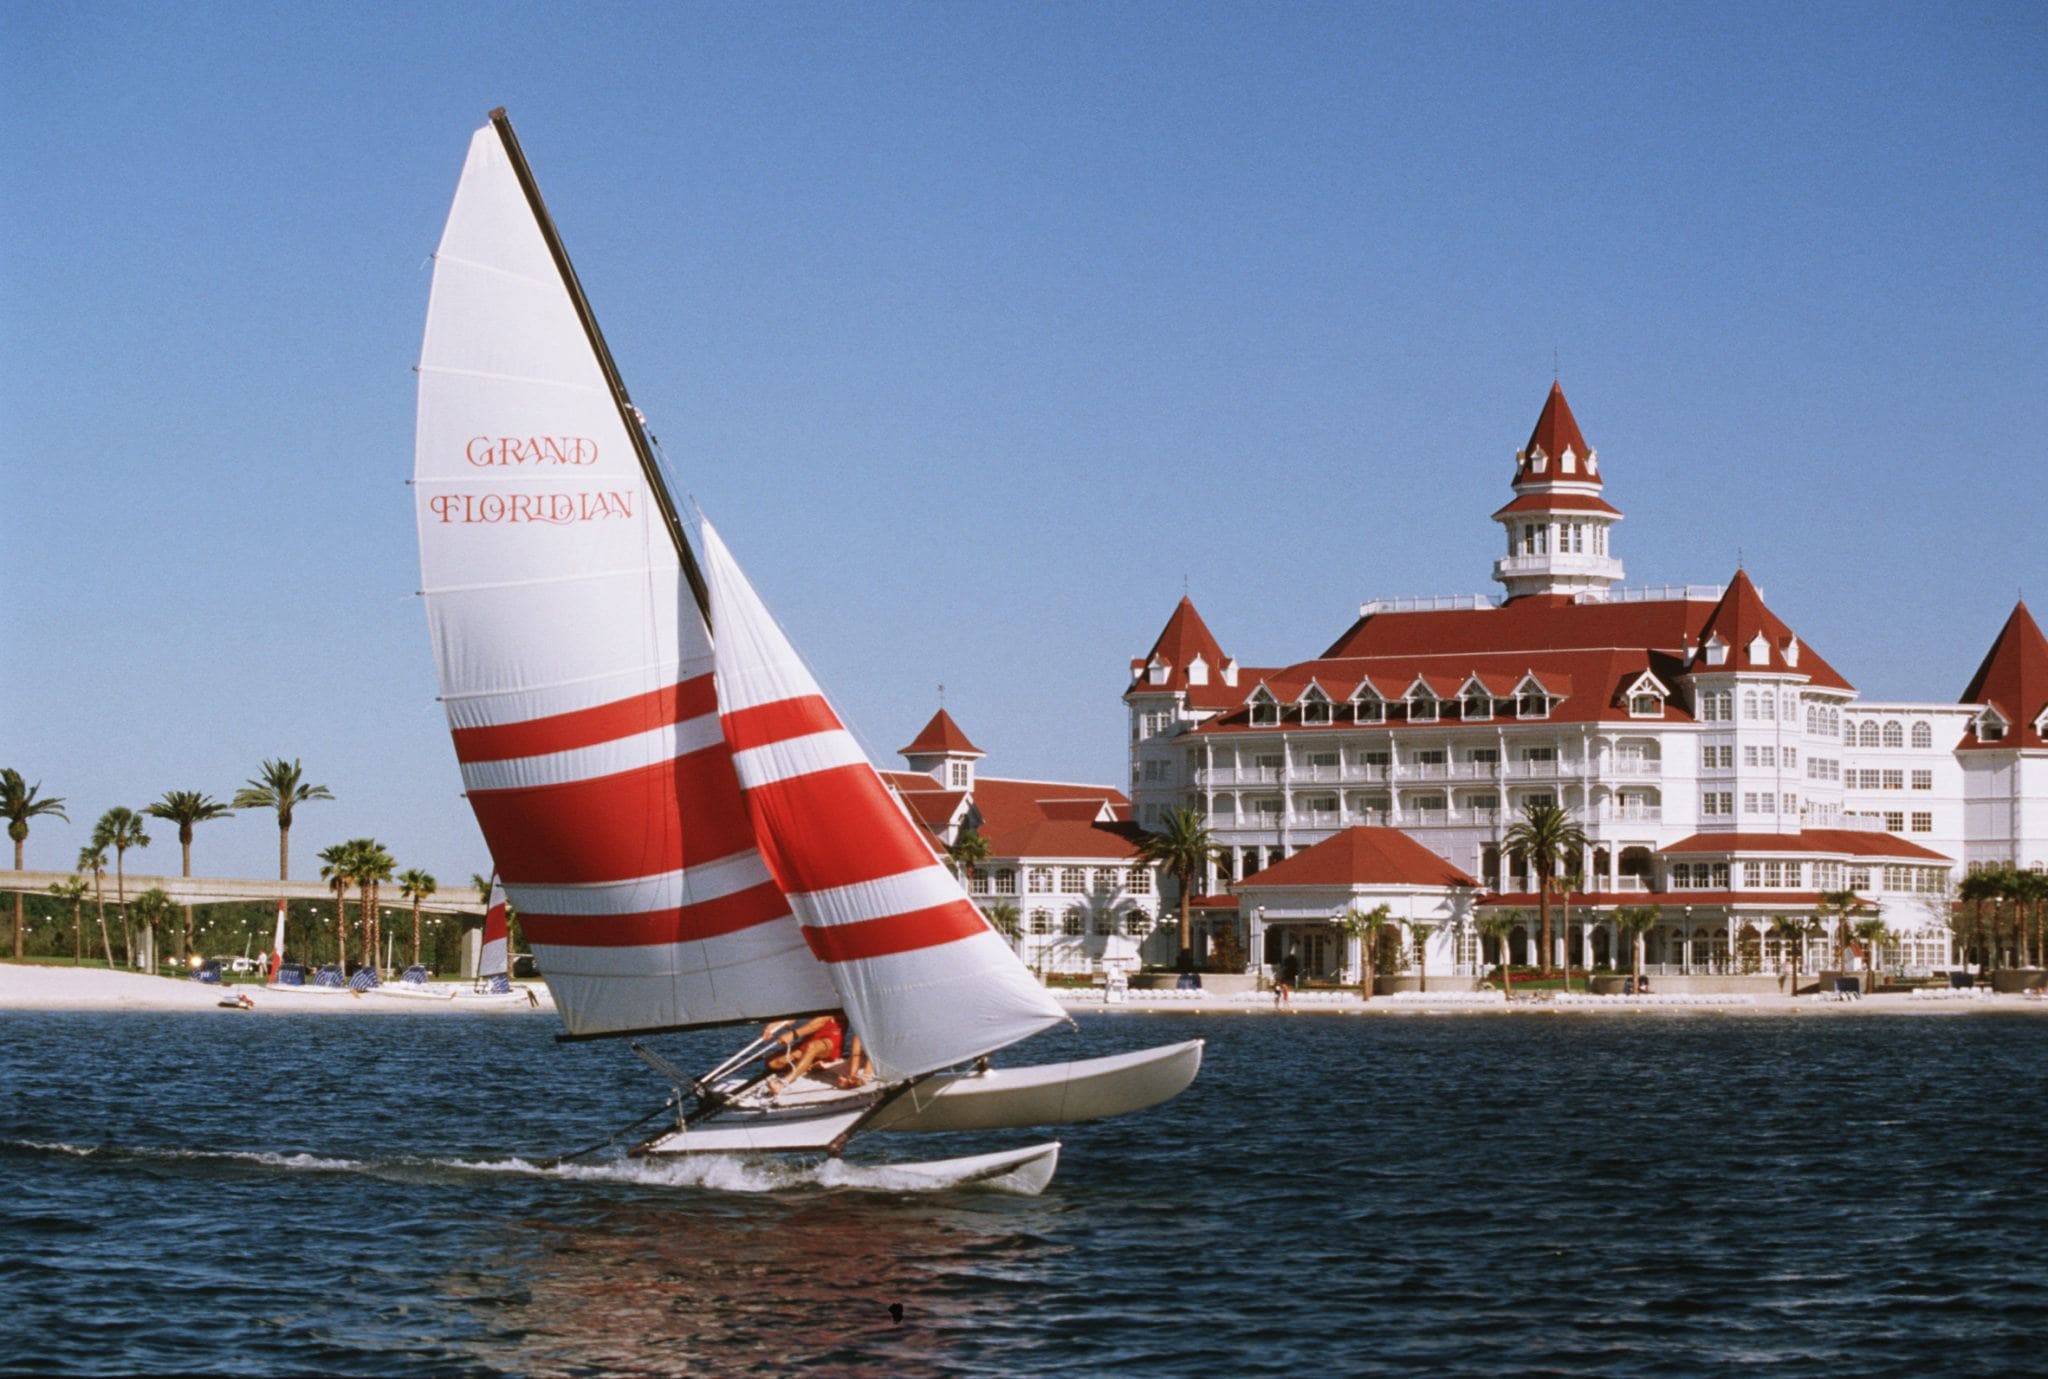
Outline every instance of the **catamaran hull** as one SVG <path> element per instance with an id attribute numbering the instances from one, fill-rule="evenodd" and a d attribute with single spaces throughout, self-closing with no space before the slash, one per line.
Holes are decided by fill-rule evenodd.
<path id="1" fill-rule="evenodd" d="M 1130 1113 L 1164 1102 L 1188 1087 L 1199 1070 L 1203 1043 L 1197 1040 L 1126 1054 L 1067 1063 L 937 1075 L 893 1097 L 889 1089 L 872 1087 L 849 1091 L 820 1088 L 789 1092 L 772 1102 L 748 1098 L 696 1124 L 658 1136 L 637 1147 L 635 1153 L 653 1155 L 822 1151 L 850 1131 L 955 1132 L 1063 1124 Z"/>

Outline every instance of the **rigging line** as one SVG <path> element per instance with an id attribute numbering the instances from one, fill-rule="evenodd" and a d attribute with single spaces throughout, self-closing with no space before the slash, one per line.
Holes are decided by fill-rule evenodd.
<path id="1" fill-rule="evenodd" d="M 604 1139 L 584 1147 L 544 1161 L 538 1166 L 543 1169 L 551 1169 L 611 1146 L 622 1136 L 668 1112 L 679 1104 L 679 1097 L 671 1096 L 662 1106 L 642 1117 L 620 1128 Z"/>

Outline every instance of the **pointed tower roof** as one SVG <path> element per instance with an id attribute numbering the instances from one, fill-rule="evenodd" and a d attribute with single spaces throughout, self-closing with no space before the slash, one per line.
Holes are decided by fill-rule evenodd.
<path id="1" fill-rule="evenodd" d="M 1126 693 L 1161 692 L 1187 692 L 1192 700 L 1223 702 L 1240 698 L 1235 664 L 1224 652 L 1188 597 L 1183 596 L 1145 657 L 1131 661 L 1132 682 Z M 1198 660 L 1202 666 L 1199 674 L 1193 670 Z"/>
<path id="2" fill-rule="evenodd" d="M 1601 482 L 1594 450 L 1584 439 L 1559 383 L 1555 380 L 1527 444 L 1518 454 L 1517 483 L 1566 480 L 1599 486 Z M 1562 470 L 1562 460 L 1568 449 L 1576 460 L 1572 474 L 1565 475 Z M 1539 457 L 1549 461 L 1539 474 L 1534 468 Z"/>
<path id="3" fill-rule="evenodd" d="M 1808 647 L 1768 607 L 1743 568 L 1738 570 L 1699 632 L 1699 643 L 1687 668 L 1691 671 L 1767 671 L 1805 675 L 1813 685 L 1847 690 L 1852 687 L 1814 651 Z M 1717 639 L 1727 647 L 1727 659 L 1717 667 L 1707 659 L 1707 644 Z M 1763 642 L 1761 659 L 1751 653 L 1760 636 Z"/>
<path id="4" fill-rule="evenodd" d="M 1144 659 L 1149 664 L 1155 657 L 1167 661 L 1175 671 L 1183 671 L 1199 654 L 1213 670 L 1227 659 L 1189 597 L 1184 595 L 1175 608 L 1168 621 Z"/>
<path id="5" fill-rule="evenodd" d="M 1989 743 L 1979 740 L 1974 723 L 1961 748 L 2011 749 L 2048 747 L 2035 725 L 2048 705 L 2048 641 L 2023 602 L 2018 602 L 1963 694 L 1960 703 L 1993 705 L 2006 722 L 2005 736 Z"/>
<path id="6" fill-rule="evenodd" d="M 987 755 L 972 742 L 942 706 L 909 745 L 898 750 L 906 758 L 912 757 L 946 755 L 968 755 L 980 757 Z"/>

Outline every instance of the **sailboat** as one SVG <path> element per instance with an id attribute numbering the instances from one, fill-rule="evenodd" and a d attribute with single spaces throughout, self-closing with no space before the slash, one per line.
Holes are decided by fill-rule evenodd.
<path id="1" fill-rule="evenodd" d="M 658 464 L 653 438 L 628 393 L 503 109 L 473 135 L 435 263 L 420 366 L 414 486 L 425 601 L 441 691 L 466 794 L 571 1041 L 623 1036 L 676 1091 L 676 1123 L 634 1147 L 642 1154 L 840 1153 L 857 1134 L 1040 1127 L 1132 1112 L 1177 1096 L 1199 1071 L 1201 1040 L 1077 1062 L 997 1069 L 989 1056 L 1069 1020 L 977 909 L 866 758 L 712 525 L 699 520 L 694 547 Z M 864 1043 L 874 1078 L 860 1087 L 805 1080 L 779 1089 L 759 1061 L 776 1046 L 758 1038 L 714 1069 L 692 1076 L 636 1041 L 656 1033 L 805 1019 L 836 1013 Z M 950 1164 L 1050 1178 L 1057 1142 Z"/>

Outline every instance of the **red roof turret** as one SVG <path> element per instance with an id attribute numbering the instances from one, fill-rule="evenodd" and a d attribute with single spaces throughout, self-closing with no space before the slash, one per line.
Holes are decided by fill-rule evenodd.
<path id="1" fill-rule="evenodd" d="M 1975 724 L 1959 746 L 1964 749 L 2007 749 L 2048 747 L 2037 726 L 2048 703 L 2048 641 L 2023 602 L 2018 602 L 1960 699 L 1961 703 L 1990 705 L 2004 722 L 2003 736 L 1989 741 L 1982 740 Z"/>
<path id="2" fill-rule="evenodd" d="M 1697 673 L 1720 671 L 1765 671 L 1804 675 L 1812 685 L 1848 690 L 1848 683 L 1766 606 L 1760 593 L 1740 567 L 1701 629 L 1687 670 Z M 1725 656 L 1717 662 L 1710 653 L 1710 645 L 1718 641 L 1725 649 Z M 1760 636 L 1763 643 L 1761 657 L 1752 655 L 1752 648 Z"/>
<path id="3" fill-rule="evenodd" d="M 980 757 L 987 755 L 971 742 L 960 727 L 942 706 L 909 745 L 898 750 L 905 758 L 944 755 L 968 755 Z"/>
<path id="4" fill-rule="evenodd" d="M 1584 438 L 1565 398 L 1560 383 L 1555 380 L 1527 444 L 1517 455 L 1518 464 L 1516 482 L 1575 482 L 1601 485 L 1596 454 Z M 1575 458 L 1568 474 L 1563 466 L 1567 450 Z M 1540 470 L 1536 467 L 1540 459 L 1545 462 Z"/>

